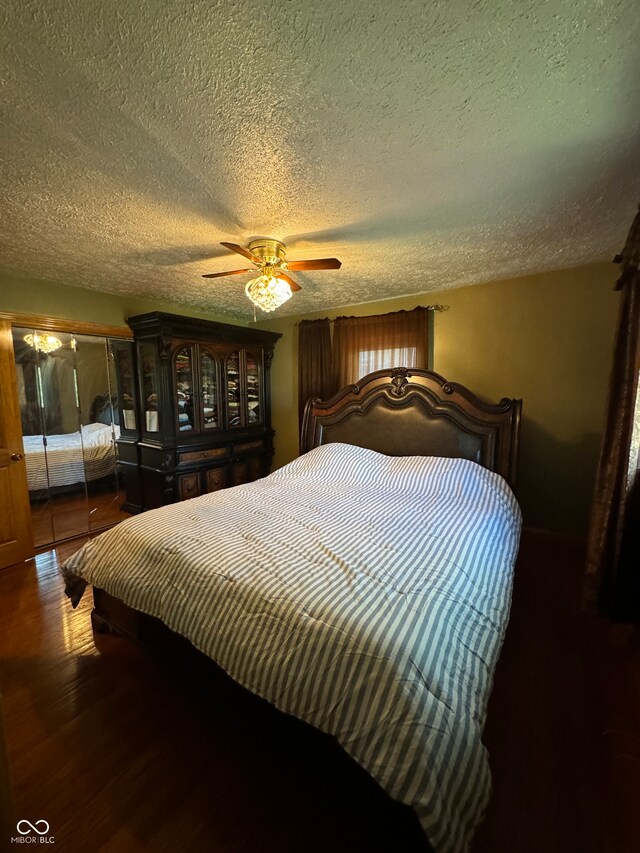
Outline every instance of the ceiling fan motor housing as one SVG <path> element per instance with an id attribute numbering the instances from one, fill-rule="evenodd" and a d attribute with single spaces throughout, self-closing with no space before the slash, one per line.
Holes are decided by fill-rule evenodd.
<path id="1" fill-rule="evenodd" d="M 273 239 L 258 239 L 249 243 L 248 249 L 254 255 L 270 265 L 277 265 L 285 261 L 286 255 L 286 249 L 285 244 L 280 241 Z"/>

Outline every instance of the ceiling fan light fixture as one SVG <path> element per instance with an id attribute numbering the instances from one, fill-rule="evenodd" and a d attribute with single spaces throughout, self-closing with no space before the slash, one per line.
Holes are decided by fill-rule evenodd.
<path id="1" fill-rule="evenodd" d="M 37 333 L 31 334 L 24 335 L 24 339 L 27 344 L 44 353 L 51 353 L 62 346 L 62 341 L 58 338 L 52 335 L 44 334 L 42 335 Z"/>
<path id="2" fill-rule="evenodd" d="M 250 260 L 261 274 L 257 277 L 249 281 L 245 288 L 246 296 L 258 307 L 269 313 L 279 307 L 291 297 L 293 293 L 303 290 L 301 285 L 290 276 L 290 270 L 338 270 L 342 264 L 337 258 L 327 258 L 286 261 L 286 244 L 271 238 L 260 238 L 250 242 L 247 249 L 237 244 L 228 242 L 220 243 L 226 248 Z M 228 271 L 203 274 L 203 278 L 216 278 L 254 272 L 250 269 L 239 269 Z"/>
<path id="3" fill-rule="evenodd" d="M 264 274 L 248 282 L 245 288 L 245 292 L 248 298 L 263 311 L 270 312 L 281 306 L 285 302 L 292 296 L 292 291 L 290 286 L 287 281 L 272 274 Z"/>

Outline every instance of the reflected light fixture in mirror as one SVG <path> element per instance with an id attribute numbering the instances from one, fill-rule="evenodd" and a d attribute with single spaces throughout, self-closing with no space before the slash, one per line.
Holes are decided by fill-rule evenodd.
<path id="1" fill-rule="evenodd" d="M 246 295 L 253 303 L 266 312 L 270 312 L 281 306 L 285 302 L 292 296 L 292 291 L 288 283 L 284 279 L 277 277 L 277 272 L 271 273 L 268 272 L 256 278 L 251 280 L 247 283 L 245 290 Z"/>
<path id="2" fill-rule="evenodd" d="M 26 343 L 38 350 L 45 353 L 49 353 L 54 351 L 62 346 L 62 341 L 53 335 L 46 335 L 35 332 L 32 334 L 28 334 L 23 337 Z"/>

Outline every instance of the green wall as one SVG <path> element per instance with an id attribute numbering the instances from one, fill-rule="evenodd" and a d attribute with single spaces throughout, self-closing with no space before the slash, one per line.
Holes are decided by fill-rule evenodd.
<path id="1" fill-rule="evenodd" d="M 612 288 L 619 270 L 614 264 L 598 264 L 567 270 L 337 309 L 327 312 L 264 321 L 259 325 L 284 335 L 277 343 L 272 369 L 273 414 L 276 433 L 276 468 L 298 455 L 297 392 L 297 321 L 325 316 L 376 314 L 435 303 L 449 305 L 448 310 L 434 314 L 433 368 L 448 379 L 461 382 L 488 400 L 496 401 L 504 396 L 523 397 L 523 418 L 517 492 L 527 526 L 581 536 L 586 532 L 603 420 L 619 296 Z"/>
<path id="2" fill-rule="evenodd" d="M 517 493 L 527 526 L 576 535 L 585 535 L 602 428 L 619 295 L 612 289 L 619 270 L 614 264 L 597 265 L 354 306 L 302 316 L 278 318 L 260 323 L 261 327 L 283 333 L 276 347 L 272 370 L 273 419 L 276 432 L 276 468 L 293 459 L 298 454 L 297 391 L 297 321 L 324 316 L 375 314 L 441 302 L 450 308 L 434 316 L 433 368 L 450 380 L 461 382 L 491 401 L 506 396 L 523 397 L 523 419 Z M 231 317 L 194 311 L 184 305 L 113 295 L 0 274 L 0 312 L 32 313 L 111 325 L 124 325 L 126 317 L 154 309 L 240 324 Z"/>
<path id="3" fill-rule="evenodd" d="M 0 271 L 0 312 L 34 314 L 50 317 L 97 323 L 105 325 L 125 325 L 127 317 L 156 310 L 240 325 L 246 325 L 245 321 L 224 315 L 199 311 L 178 302 L 173 303 L 151 298 L 140 298 L 106 293 L 67 286 L 58 283 L 32 279 L 8 272 Z"/>

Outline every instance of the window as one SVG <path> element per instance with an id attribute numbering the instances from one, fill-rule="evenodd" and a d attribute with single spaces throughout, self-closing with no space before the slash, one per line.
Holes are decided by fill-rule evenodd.
<path id="1" fill-rule="evenodd" d="M 366 317 L 339 318 L 335 321 L 333 341 L 333 358 L 336 374 L 337 390 L 374 371 L 400 366 L 428 368 L 428 309 L 418 308 L 411 311 L 404 311 Z"/>
<path id="2" fill-rule="evenodd" d="M 429 308 L 420 307 L 410 311 L 401 311 L 382 315 L 338 318 L 333 322 L 333 336 L 330 331 L 331 322 L 327 319 L 300 322 L 298 371 L 299 383 L 299 411 L 301 419 L 307 399 L 315 397 L 326 400 L 342 388 L 375 371 L 395 367 L 415 367 L 428 368 L 429 334 Z"/>
<path id="3" fill-rule="evenodd" d="M 362 377 L 377 370 L 399 366 L 416 366 L 416 347 L 405 347 L 403 348 L 390 348 L 361 350 L 359 353 L 359 367 L 358 376 Z"/>

